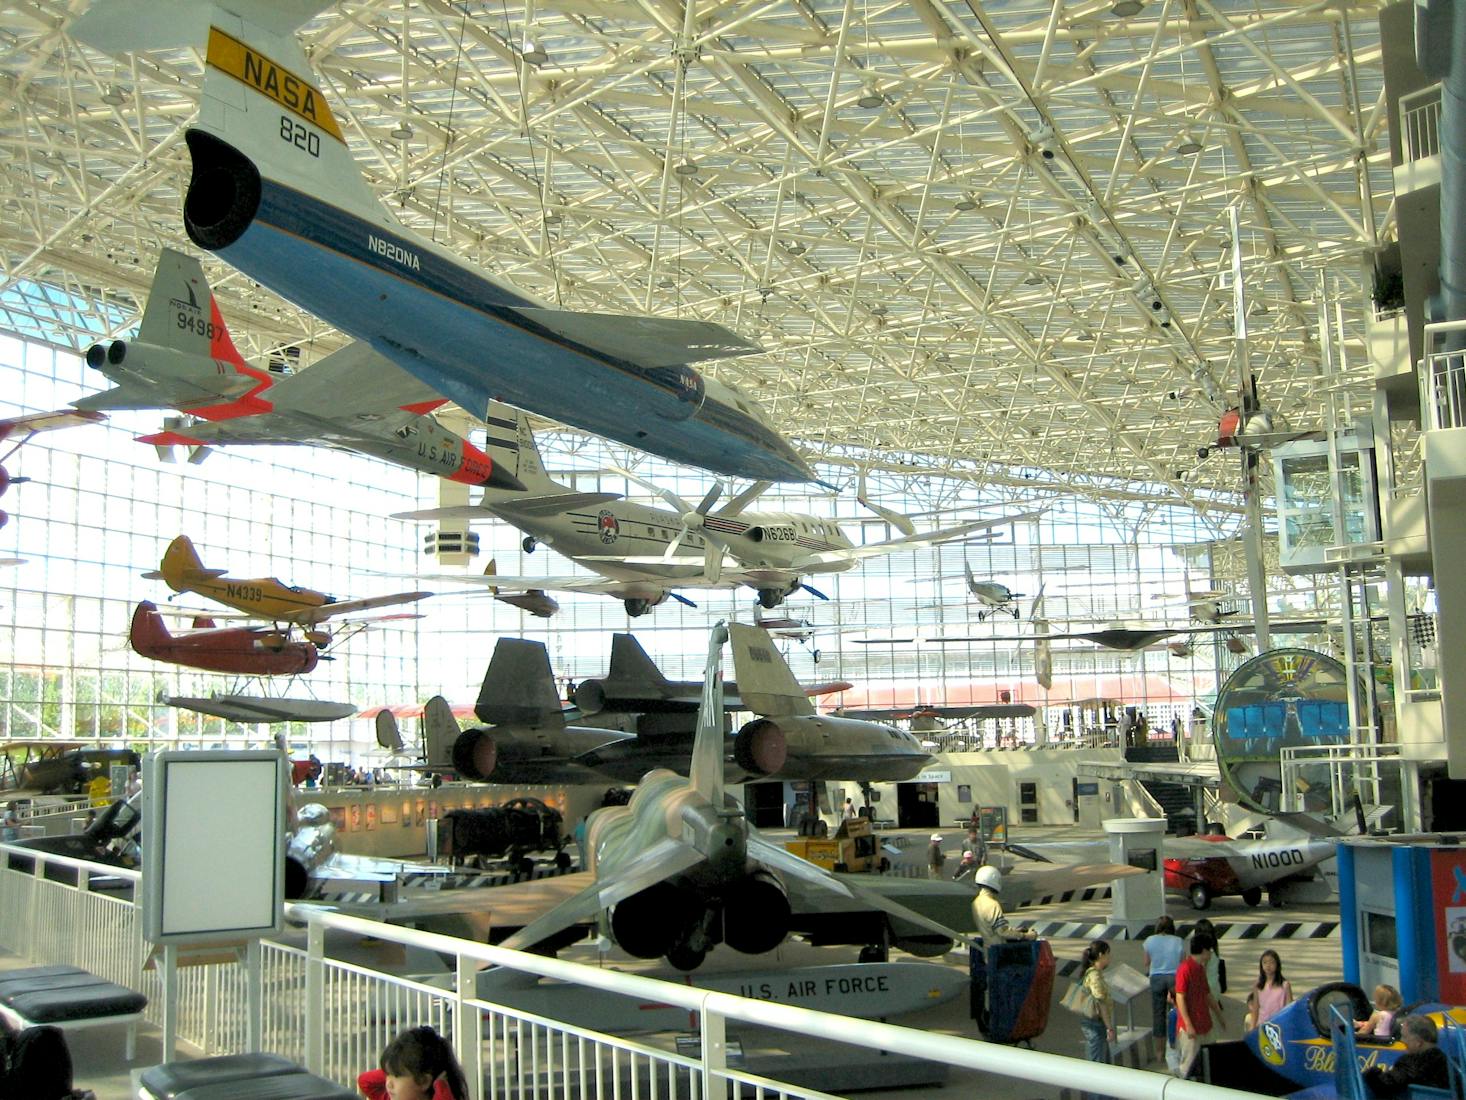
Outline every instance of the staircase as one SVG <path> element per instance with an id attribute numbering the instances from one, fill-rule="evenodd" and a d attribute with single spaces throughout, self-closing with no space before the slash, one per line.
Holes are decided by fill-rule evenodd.
<path id="1" fill-rule="evenodd" d="M 1179 782 L 1166 782 L 1151 780 L 1141 780 L 1141 785 L 1159 805 L 1167 821 L 1167 832 L 1176 835 L 1188 835 L 1198 831 L 1192 793 L 1187 785 Z M 1180 762 L 1178 750 L 1174 745 L 1147 745 L 1127 747 L 1124 754 L 1126 762 L 1136 764 Z"/>

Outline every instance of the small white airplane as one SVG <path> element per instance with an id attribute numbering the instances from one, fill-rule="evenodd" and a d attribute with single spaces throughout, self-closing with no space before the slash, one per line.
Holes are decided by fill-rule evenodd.
<path id="1" fill-rule="evenodd" d="M 854 545 L 835 520 L 802 513 L 749 512 L 747 507 L 770 486 L 759 481 L 714 511 L 723 489 L 718 484 L 694 507 L 666 490 L 651 489 L 672 507 L 666 509 L 625 502 L 617 494 L 577 492 L 548 478 L 524 414 L 507 406 L 491 405 L 486 420 L 490 428 L 486 448 L 496 466 L 526 486 L 520 494 L 486 488 L 480 504 L 395 514 L 400 519 L 503 519 L 524 532 L 526 552 L 542 543 L 601 576 L 483 577 L 452 575 L 440 579 L 483 584 L 500 592 L 561 591 L 601 593 L 622 599 L 629 615 L 638 617 L 670 597 L 691 605 L 676 589 L 749 587 L 757 591 L 759 605 L 772 609 L 801 587 L 822 600 L 828 598 L 802 579 L 808 575 L 846 571 L 865 559 L 948 541 L 974 532 L 1030 518 L 1031 514 L 979 520 L 860 546 Z"/>
<path id="2" fill-rule="evenodd" d="M 964 576 L 968 591 L 983 607 L 977 613 L 978 622 L 984 621 L 990 613 L 1009 612 L 1016 621 L 1020 616 L 1017 601 L 1024 597 L 1024 593 L 1011 591 L 1007 586 L 995 581 L 980 581 L 974 576 L 969 563 L 964 556 Z M 1035 606 L 1042 597 L 1042 587 L 1035 599 Z"/>

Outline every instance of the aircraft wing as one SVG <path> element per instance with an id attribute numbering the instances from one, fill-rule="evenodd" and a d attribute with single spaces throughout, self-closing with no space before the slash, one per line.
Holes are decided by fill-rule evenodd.
<path id="1" fill-rule="evenodd" d="M 74 408 L 41 413 L 28 414 L 0 420 L 0 442 L 13 441 L 17 447 L 39 432 L 104 421 L 106 417 L 100 412 L 79 410 Z"/>
<path id="2" fill-rule="evenodd" d="M 551 591 L 621 596 L 634 595 L 637 590 L 645 590 L 650 584 L 665 587 L 697 587 L 699 582 L 661 581 L 649 578 L 645 581 L 628 581 L 581 575 L 520 576 L 497 574 L 487 575 L 465 574 L 435 574 L 419 576 L 421 580 L 445 583 L 462 583 L 485 588 L 494 588 L 512 592 L 523 591 Z"/>
<path id="3" fill-rule="evenodd" d="M 753 354 L 763 350 L 718 323 L 667 317 L 603 314 L 526 307 L 513 310 L 522 318 L 565 339 L 603 354 L 647 368 L 673 367 L 693 362 Z"/>
<path id="4" fill-rule="evenodd" d="M 306 609 L 300 613 L 290 617 L 291 621 L 300 624 L 314 624 L 336 617 L 374 608 L 418 601 L 434 594 L 426 591 L 399 593 L 353 600 L 342 600 Z"/>
<path id="5" fill-rule="evenodd" d="M 621 494 L 596 492 L 572 492 L 524 496 L 520 499 L 501 498 L 487 490 L 483 503 L 409 511 L 391 514 L 391 518 L 408 520 L 431 521 L 450 519 L 462 519 L 487 521 L 502 517 L 540 517 L 557 514 L 574 509 L 591 507 L 621 499 Z"/>
<path id="6" fill-rule="evenodd" d="M 827 571 L 843 568 L 847 563 L 951 540 L 973 532 L 1037 518 L 1043 512 L 1032 512 L 974 521 L 881 542 L 839 550 L 826 551 L 808 555 L 791 565 L 791 569 L 803 571 Z"/>
<path id="7" fill-rule="evenodd" d="M 512 949 L 530 948 L 570 926 L 589 921 L 617 903 L 659 882 L 690 869 L 703 861 L 703 856 L 692 847 L 675 837 L 665 836 L 650 846 L 608 878 L 597 880 L 528 924 L 500 945 Z"/>

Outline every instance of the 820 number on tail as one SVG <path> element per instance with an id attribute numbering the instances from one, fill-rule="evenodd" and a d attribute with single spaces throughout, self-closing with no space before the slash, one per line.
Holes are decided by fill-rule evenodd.
<path id="1" fill-rule="evenodd" d="M 279 135 L 282 140 L 306 152 L 313 157 L 320 158 L 320 138 L 299 122 L 293 120 L 288 116 L 281 116 Z"/>

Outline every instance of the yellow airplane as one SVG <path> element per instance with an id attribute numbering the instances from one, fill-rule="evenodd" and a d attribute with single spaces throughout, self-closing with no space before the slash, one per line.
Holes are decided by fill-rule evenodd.
<path id="1" fill-rule="evenodd" d="M 308 588 L 287 585 L 275 578 L 235 579 L 227 577 L 227 570 L 205 568 L 189 538 L 180 534 L 170 545 L 164 555 L 158 571 L 144 574 L 148 579 L 162 579 L 177 593 L 194 592 L 258 618 L 308 628 L 332 618 L 373 608 L 417 601 L 433 594 L 425 591 L 405 592 L 354 600 L 341 600 Z M 319 646 L 327 644 L 331 638 L 326 632 L 307 630 L 305 636 Z"/>

